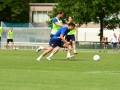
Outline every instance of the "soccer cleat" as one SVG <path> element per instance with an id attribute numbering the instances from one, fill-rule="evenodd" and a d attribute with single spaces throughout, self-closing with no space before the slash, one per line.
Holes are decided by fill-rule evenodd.
<path id="1" fill-rule="evenodd" d="M 69 57 L 73 58 L 76 56 L 72 55 Z"/>
<path id="2" fill-rule="evenodd" d="M 69 57 L 66 58 L 69 59 L 76 57 L 73 55 L 72 55 Z"/>
<path id="3" fill-rule="evenodd" d="M 35 60 L 40 61 L 40 59 L 38 58 Z"/>
<path id="4" fill-rule="evenodd" d="M 74 55 L 78 53 L 76 52 L 74 52 Z"/>
<path id="5" fill-rule="evenodd" d="M 51 58 L 49 57 L 45 58 L 48 60 L 51 60 Z"/>
<path id="6" fill-rule="evenodd" d="M 37 53 L 42 50 L 43 47 L 41 45 L 40 47 L 36 49 L 36 53 Z"/>
<path id="7" fill-rule="evenodd" d="M 68 49 L 65 49 L 65 51 L 68 51 Z"/>

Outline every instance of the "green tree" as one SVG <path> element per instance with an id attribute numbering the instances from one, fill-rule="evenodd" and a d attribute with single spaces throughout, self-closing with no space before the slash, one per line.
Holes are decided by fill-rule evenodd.
<path id="1" fill-rule="evenodd" d="M 9 22 L 21 23 L 20 22 L 22 23 L 29 22 L 29 3 L 32 2 L 36 2 L 36 0 L 1 0 L 0 3 L 0 21 Z"/>
<path id="2" fill-rule="evenodd" d="M 29 22 L 29 3 L 55 3 L 59 1 L 60 0 L 0 0 L 0 21 L 8 22 L 19 23 L 25 23 Z"/>
<path id="3" fill-rule="evenodd" d="M 67 16 L 72 15 L 74 17 L 74 21 L 77 22 L 78 22 L 82 25 L 83 24 L 88 24 L 89 22 L 100 23 L 100 41 L 101 41 L 103 36 L 103 32 L 104 28 L 112 29 L 112 30 L 117 27 L 115 26 L 120 26 L 119 22 L 120 20 L 118 17 L 120 9 L 120 1 L 116 0 L 108 0 L 110 1 L 106 0 L 69 0 L 69 3 L 68 0 L 60 0 L 58 5 L 53 10 L 53 15 L 51 16 L 55 16 L 56 11 L 59 10 L 63 10 L 65 14 L 65 17 L 69 17 Z"/>

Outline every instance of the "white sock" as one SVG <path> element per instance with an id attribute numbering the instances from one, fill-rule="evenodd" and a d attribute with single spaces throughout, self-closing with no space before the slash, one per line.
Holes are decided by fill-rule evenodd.
<path id="1" fill-rule="evenodd" d="M 76 52 L 75 48 L 74 51 L 75 52 Z"/>
<path id="2" fill-rule="evenodd" d="M 52 53 L 47 57 L 51 57 L 55 54 Z"/>
<path id="3" fill-rule="evenodd" d="M 67 57 L 70 57 L 70 53 L 67 53 Z"/>
<path id="4" fill-rule="evenodd" d="M 42 46 L 40 46 L 39 49 L 44 49 L 44 47 Z"/>
<path id="5" fill-rule="evenodd" d="M 42 55 L 41 55 L 36 59 L 39 60 L 42 58 Z"/>

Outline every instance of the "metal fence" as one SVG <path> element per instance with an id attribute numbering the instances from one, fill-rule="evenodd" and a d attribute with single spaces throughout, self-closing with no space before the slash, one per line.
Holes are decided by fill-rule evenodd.
<path id="1" fill-rule="evenodd" d="M 86 41 L 76 41 L 76 45 L 78 49 L 103 49 L 104 45 L 104 44 L 100 42 Z M 108 44 L 108 48 L 111 49 L 112 47 L 109 42 Z"/>
<path id="2" fill-rule="evenodd" d="M 33 45 L 38 45 L 38 43 L 42 43 L 45 44 L 46 42 L 46 45 L 49 41 L 50 37 L 51 28 L 47 27 L 45 28 L 13 28 L 14 33 L 13 38 L 14 41 L 17 46 L 20 44 L 21 46 L 23 43 L 23 46 L 28 45 L 28 46 Z M 4 28 L 4 32 L 1 38 L 1 48 L 3 49 L 5 44 L 7 40 L 7 36 L 8 30 L 11 28 L 4 27 L 3 30 Z"/>
<path id="3" fill-rule="evenodd" d="M 37 47 L 41 45 L 43 46 L 48 45 L 48 44 L 50 37 L 51 28 L 47 27 L 43 28 L 44 27 L 40 28 L 40 27 L 38 28 L 13 28 L 14 34 L 13 38 L 15 45 L 16 46 L 20 49 L 24 49 L 33 50 L 37 48 Z M 103 44 L 99 42 L 89 41 L 76 41 L 76 45 L 78 49 L 103 49 Z M 4 32 L 1 38 L 1 49 L 4 49 L 4 46 L 7 40 L 7 33 L 9 29 L 10 28 L 4 27 L 3 30 L 4 28 Z M 12 49 L 11 44 L 9 45 L 9 49 Z M 108 48 L 112 48 L 109 44 L 108 47 Z"/>

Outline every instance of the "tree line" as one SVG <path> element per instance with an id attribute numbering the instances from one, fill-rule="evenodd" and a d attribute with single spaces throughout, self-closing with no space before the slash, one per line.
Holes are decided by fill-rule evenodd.
<path id="1" fill-rule="evenodd" d="M 25 23 L 29 22 L 29 6 L 30 8 L 29 3 L 54 3 L 58 1 L 56 0 L 0 0 L 0 21 L 8 22 L 17 23 Z"/>
<path id="2" fill-rule="evenodd" d="M 120 27 L 120 0 L 0 0 L 0 21 L 8 22 L 19 23 L 25 23 L 29 22 L 29 3 L 59 3 L 53 10 L 53 12 L 51 16 L 50 14 L 51 20 L 54 16 L 55 18 L 56 13 L 58 10 L 62 10 L 65 14 L 65 18 L 69 17 L 67 16 L 72 16 L 74 17 L 74 21 L 80 24 L 80 25 L 85 24 L 87 25 L 88 23 L 93 22 L 94 24 L 99 23 L 100 23 L 100 40 L 101 40 L 103 35 L 103 31 L 105 28 L 113 30 L 117 27 Z"/>

